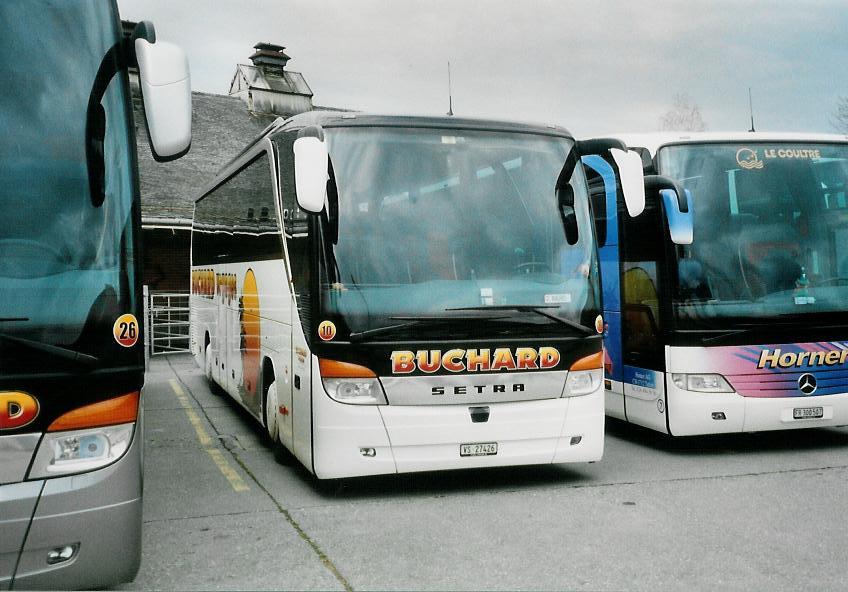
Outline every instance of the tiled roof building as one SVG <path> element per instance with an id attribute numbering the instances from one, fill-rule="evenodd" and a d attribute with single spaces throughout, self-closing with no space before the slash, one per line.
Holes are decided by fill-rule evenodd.
<path id="1" fill-rule="evenodd" d="M 255 45 L 256 52 L 251 56 L 254 66 L 238 65 L 232 79 L 230 96 L 192 92 L 192 145 L 187 155 L 173 162 L 159 163 L 154 161 L 149 148 L 143 111 L 136 81 L 132 83 L 137 139 L 141 196 L 143 251 L 143 282 L 151 290 L 177 292 L 186 292 L 189 288 L 190 230 L 194 201 L 219 170 L 279 116 L 287 117 L 312 108 L 312 93 L 301 74 L 283 69 L 288 59 L 281 46 L 263 43 Z"/>

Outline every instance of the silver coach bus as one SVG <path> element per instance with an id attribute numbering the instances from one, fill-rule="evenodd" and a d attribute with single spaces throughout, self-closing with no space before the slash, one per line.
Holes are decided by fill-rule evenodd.
<path id="1" fill-rule="evenodd" d="M 186 152 L 190 141 L 190 88 L 186 56 L 176 46 L 156 41 L 152 24 L 141 23 L 125 38 L 114 0 L 0 2 L 0 69 L 5 85 L 0 95 L 0 588 L 85 588 L 110 586 L 136 577 L 141 555 L 142 455 L 140 402 L 144 363 L 140 321 L 141 283 L 138 270 L 140 213 L 134 131 L 127 68 L 138 65 L 152 150 L 157 161 L 177 158 Z"/>

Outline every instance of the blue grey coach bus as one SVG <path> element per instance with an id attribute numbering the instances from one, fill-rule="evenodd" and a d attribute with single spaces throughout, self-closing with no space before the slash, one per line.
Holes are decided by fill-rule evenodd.
<path id="1" fill-rule="evenodd" d="M 848 293 L 848 203 L 848 136 L 751 132 L 667 133 L 622 135 L 623 141 L 643 154 L 646 180 L 658 173 L 679 181 L 678 197 L 647 187 L 645 211 L 638 217 L 623 216 L 612 167 L 594 155 L 585 162 L 598 228 L 606 333 L 605 386 L 606 412 L 609 416 L 676 436 L 842 426 L 848 424 L 848 319 L 844 308 Z"/>
<path id="2" fill-rule="evenodd" d="M 143 382 L 144 359 L 140 325 L 141 285 L 138 269 L 140 211 L 135 142 L 127 69 L 137 65 L 153 155 L 158 160 L 176 159 L 187 151 L 190 140 L 190 88 L 186 55 L 176 46 L 156 41 L 152 24 L 140 23 L 131 35 L 124 36 L 114 0 L 0 2 L 0 75 L 5 83 L 0 93 L 0 589 L 107 587 L 134 578 L 140 562 L 142 494 L 140 390 Z"/>

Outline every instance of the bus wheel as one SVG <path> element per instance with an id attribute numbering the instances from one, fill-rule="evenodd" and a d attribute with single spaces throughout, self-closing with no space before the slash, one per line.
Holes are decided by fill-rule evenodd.
<path id="1" fill-rule="evenodd" d="M 207 344 L 204 351 L 204 364 L 206 377 L 211 393 L 215 395 L 219 395 L 222 393 L 222 389 L 218 385 L 213 378 L 213 366 L 211 344 Z"/>
<path id="2" fill-rule="evenodd" d="M 272 377 L 271 382 L 265 394 L 264 413 L 265 426 L 270 440 L 274 455 L 275 461 L 279 464 L 286 466 L 294 464 L 294 457 L 288 450 L 280 439 L 279 432 L 279 417 L 278 412 L 279 402 L 276 384 Z"/>
<path id="3" fill-rule="evenodd" d="M 268 387 L 265 399 L 265 421 L 267 432 L 272 443 L 276 445 L 279 441 L 279 437 L 277 421 L 278 405 L 276 382 L 274 381 Z"/>
<path id="4" fill-rule="evenodd" d="M 204 351 L 204 368 L 206 377 L 209 382 L 212 382 L 212 375 L 211 344 L 207 344 Z"/>

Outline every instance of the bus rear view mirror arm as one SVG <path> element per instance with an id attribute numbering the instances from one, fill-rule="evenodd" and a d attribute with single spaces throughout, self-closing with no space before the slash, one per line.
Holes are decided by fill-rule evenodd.
<path id="1" fill-rule="evenodd" d="M 150 143 L 154 159 L 161 162 L 177 159 L 188 152 L 191 142 L 191 90 L 188 60 L 184 51 L 178 45 L 156 40 L 152 23 L 142 21 L 136 28 L 132 36 L 133 52 L 139 71 L 139 81 Z"/>
<path id="2" fill-rule="evenodd" d="M 689 213 L 689 207 L 687 194 L 679 183 L 670 177 L 659 175 L 647 175 L 644 179 L 645 189 L 649 191 L 654 190 L 672 190 L 676 193 L 678 210 L 682 213 Z"/>
<path id="3" fill-rule="evenodd" d="M 313 213 L 320 213 L 324 208 L 327 196 L 328 166 L 329 159 L 327 147 L 323 137 L 323 130 L 317 126 L 311 126 L 301 130 L 293 146 L 295 165 L 295 185 L 298 204 L 301 209 Z"/>
<path id="4" fill-rule="evenodd" d="M 674 179 L 659 175 L 647 175 L 645 179 L 645 186 L 647 190 L 660 192 L 663 208 L 668 224 L 670 237 L 673 243 L 680 245 L 687 245 L 693 243 L 693 212 L 690 206 L 691 200 L 691 194 L 686 190 Z"/>
<path id="5" fill-rule="evenodd" d="M 594 138 L 592 139 L 576 141 L 576 150 L 580 156 L 599 155 L 606 151 L 614 149 L 622 151 L 627 151 L 627 146 L 623 141 L 616 138 Z"/>

